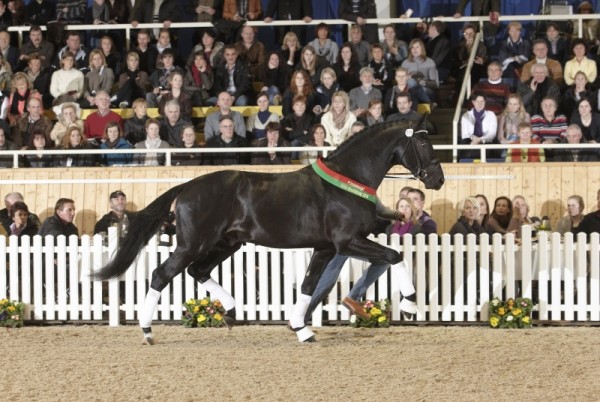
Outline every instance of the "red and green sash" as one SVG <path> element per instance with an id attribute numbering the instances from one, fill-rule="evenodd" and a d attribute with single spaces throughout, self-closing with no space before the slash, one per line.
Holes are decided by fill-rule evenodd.
<path id="1" fill-rule="evenodd" d="M 329 168 L 323 163 L 321 159 L 319 159 L 311 165 L 315 172 L 324 180 L 332 185 L 337 187 L 343 190 L 370 201 L 376 204 L 376 190 L 357 182 L 334 171 Z"/>

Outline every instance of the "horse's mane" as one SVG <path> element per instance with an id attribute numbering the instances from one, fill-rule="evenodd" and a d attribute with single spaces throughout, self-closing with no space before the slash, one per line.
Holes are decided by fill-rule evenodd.
<path id="1" fill-rule="evenodd" d="M 417 122 L 402 120 L 404 121 L 385 122 L 376 124 L 366 128 L 359 132 L 353 135 L 341 143 L 333 152 L 329 153 L 326 159 L 327 160 L 334 157 L 340 153 L 344 152 L 347 148 L 352 147 L 354 143 L 358 141 L 364 137 L 371 137 L 386 130 L 391 127 L 395 126 L 400 129 L 406 129 L 417 123 Z"/>

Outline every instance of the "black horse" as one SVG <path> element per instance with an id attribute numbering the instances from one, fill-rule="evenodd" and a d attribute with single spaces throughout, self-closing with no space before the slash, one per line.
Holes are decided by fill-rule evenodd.
<path id="1" fill-rule="evenodd" d="M 424 130 L 418 130 L 426 121 L 385 123 L 371 127 L 353 136 L 321 162 L 290 173 L 274 174 L 225 170 L 205 175 L 170 189 L 142 210 L 129 216 L 130 223 L 128 233 L 121 242 L 115 257 L 94 276 L 99 279 L 117 277 L 127 270 L 143 247 L 166 219 L 175 200 L 177 246 L 172 255 L 153 272 L 150 288 L 140 315 L 140 323 L 147 343 L 152 344 L 151 321 L 162 290 L 172 279 L 186 268 L 191 276 L 202 283 L 213 298 L 220 299 L 227 311 L 226 323 L 231 326 L 235 317 L 233 298 L 209 276 L 211 271 L 238 250 L 245 241 L 276 248 L 315 248 L 302 287 L 302 291 L 290 324 L 296 330 L 300 342 L 314 340 L 313 333 L 304 326 L 304 312 L 324 268 L 335 254 L 367 258 L 373 262 L 397 263 L 401 261 L 400 253 L 366 239 L 375 222 L 375 199 L 374 192 L 392 166 L 399 164 L 404 166 L 428 188 L 439 189 L 444 181 L 442 169 Z"/>

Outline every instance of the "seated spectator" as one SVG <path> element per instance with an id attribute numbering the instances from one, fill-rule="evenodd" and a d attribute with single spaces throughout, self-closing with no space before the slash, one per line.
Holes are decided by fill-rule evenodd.
<path id="1" fill-rule="evenodd" d="M 242 61 L 250 72 L 252 81 L 255 81 L 255 77 L 257 77 L 260 66 L 266 62 L 266 53 L 264 44 L 256 39 L 257 28 L 250 26 L 243 26 L 241 30 L 241 40 L 237 41 L 235 45 L 239 59 Z"/>
<path id="2" fill-rule="evenodd" d="M 395 68 L 400 67 L 403 62 L 408 56 L 408 45 L 403 41 L 398 39 L 397 37 L 395 28 L 393 24 L 388 24 L 383 29 L 384 40 L 380 43 L 384 51 L 384 58 L 389 64 Z"/>
<path id="3" fill-rule="evenodd" d="M 107 235 L 109 227 L 116 227 L 121 235 L 124 235 L 127 229 L 128 222 L 126 206 L 127 204 L 127 198 L 124 192 L 120 190 L 112 192 L 109 197 L 109 206 L 111 211 L 106 214 L 98 221 L 96 223 L 94 227 L 94 234 L 102 234 Z"/>
<path id="4" fill-rule="evenodd" d="M 120 76 L 122 69 L 122 57 L 120 52 L 116 49 L 115 44 L 112 37 L 105 33 L 100 39 L 100 50 L 101 50 L 106 62 L 106 65 L 113 71 L 115 78 Z M 109 3 L 109 9 L 110 7 L 110 1 Z M 114 4 L 118 4 L 118 2 Z"/>
<path id="5" fill-rule="evenodd" d="M 26 104 L 29 98 L 32 97 L 42 100 L 41 94 L 34 90 L 32 85 L 29 81 L 26 74 L 22 72 L 18 72 L 13 75 L 12 80 L 10 94 L 7 105 L 7 114 L 10 125 L 15 125 L 25 112 L 26 110 Z"/>
<path id="6" fill-rule="evenodd" d="M 479 224 L 478 220 L 480 209 L 478 200 L 474 197 L 468 197 L 461 201 L 458 208 L 459 217 L 457 222 L 452 227 L 448 233 L 453 236 L 457 234 L 461 234 L 466 237 L 469 234 L 474 234 L 478 236 L 483 233 L 485 233 L 485 229 Z"/>
<path id="7" fill-rule="evenodd" d="M 74 200 L 66 198 L 59 198 L 55 205 L 54 215 L 46 219 L 40 228 L 38 234 L 45 237 L 49 235 L 55 237 L 62 235 L 66 236 L 67 238 L 72 235 L 79 236 L 78 228 L 73 223 L 75 216 L 75 204 Z"/>
<path id="8" fill-rule="evenodd" d="M 225 62 L 214 67 L 214 87 L 213 91 L 218 94 L 224 91 L 230 93 L 234 100 L 234 106 L 245 106 L 251 103 L 253 96 L 252 79 L 249 71 L 241 60 L 238 60 L 237 48 L 233 45 L 225 45 L 223 55 Z"/>
<path id="9" fill-rule="evenodd" d="M 530 42 L 526 39 L 522 38 L 522 23 L 515 21 L 509 23 L 507 29 L 508 37 L 499 44 L 498 59 L 502 64 L 503 77 L 518 80 L 521 71 L 523 67 L 529 60 L 532 54 Z"/>
<path id="10" fill-rule="evenodd" d="M 576 124 L 581 128 L 584 140 L 584 141 L 594 143 L 600 143 L 600 114 L 594 110 L 591 99 L 585 98 L 581 98 L 577 104 L 577 106 L 572 115 L 570 121 L 572 124 Z"/>
<path id="11" fill-rule="evenodd" d="M 598 153 L 596 149 L 584 148 L 563 148 L 554 150 L 553 157 L 548 159 L 555 162 L 581 162 L 598 161 Z M 567 127 L 565 137 L 565 139 L 561 142 L 571 144 L 581 144 L 583 141 L 583 136 L 581 128 L 577 124 L 572 124 Z"/>
<path id="12" fill-rule="evenodd" d="M 325 141 L 326 131 L 322 124 L 316 124 L 311 127 L 309 138 L 310 138 L 306 144 L 306 146 L 315 147 L 319 147 L 330 146 L 332 145 Z M 323 156 L 323 151 L 305 151 L 299 153 L 299 158 L 303 165 L 309 165 L 316 162 L 316 160 Z"/>
<path id="13" fill-rule="evenodd" d="M 156 69 L 160 69 L 164 68 L 164 57 L 161 57 L 166 49 L 170 51 L 173 56 L 173 64 L 178 67 L 176 68 L 180 68 L 184 65 L 180 59 L 179 60 L 177 49 L 173 45 L 171 41 L 171 31 L 167 28 L 164 27 L 159 29 L 158 38 L 156 43 L 152 45 L 156 50 L 157 57 L 155 61 L 155 65 Z"/>
<path id="14" fill-rule="evenodd" d="M 174 64 L 174 59 L 175 55 L 171 49 L 165 49 L 160 56 L 164 67 L 154 70 L 150 77 L 150 86 L 154 89 L 146 94 L 147 105 L 152 108 L 157 107 L 161 97 L 167 95 L 169 92 L 169 84 L 168 80 L 171 73 L 177 71 L 183 74 L 184 72 Z"/>
<path id="15" fill-rule="evenodd" d="M 486 196 L 482 194 L 478 194 L 475 196 L 478 202 L 479 210 L 479 214 L 477 220 L 480 226 L 484 228 L 486 227 L 490 216 L 490 211 L 489 204 L 488 200 Z"/>
<path id="16" fill-rule="evenodd" d="M 149 118 L 147 114 L 147 104 L 145 98 L 137 98 L 132 105 L 133 113 L 132 117 L 124 120 L 124 134 L 127 141 L 131 144 L 136 144 L 146 138 L 146 123 Z"/>
<path id="17" fill-rule="evenodd" d="M 10 209 L 10 217 L 13 221 L 6 235 L 12 236 L 13 235 L 19 237 L 26 235 L 32 237 L 38 234 L 39 226 L 36 222 L 32 222 L 28 219 L 30 215 L 28 207 L 23 201 L 16 201 Z"/>
<path id="18" fill-rule="evenodd" d="M 246 132 L 245 124 L 241 113 L 231 109 L 233 102 L 233 97 L 228 92 L 224 91 L 218 94 L 217 103 L 218 110 L 209 114 L 206 118 L 204 129 L 205 131 L 204 138 L 207 143 L 211 138 L 219 135 L 220 131 L 220 120 L 222 116 L 230 115 L 234 122 L 235 133 L 239 136 L 245 138 Z"/>
<path id="19" fill-rule="evenodd" d="M 407 198 L 411 201 L 413 205 L 416 210 L 416 217 L 418 221 L 421 226 L 421 233 L 427 235 L 437 233 L 437 224 L 433 218 L 426 212 L 424 210 L 425 198 L 425 194 L 420 189 L 412 188 L 407 192 Z"/>
<path id="20" fill-rule="evenodd" d="M 103 91 L 99 91 L 96 95 L 95 100 L 97 111 L 90 114 L 86 119 L 84 123 L 85 133 L 85 137 L 99 145 L 100 141 L 104 134 L 104 130 L 107 124 L 112 121 L 116 122 L 123 127 L 123 121 L 120 115 L 110 110 L 110 98 L 107 92 Z"/>
<path id="21" fill-rule="evenodd" d="M 39 130 L 45 133 L 48 138 L 53 127 L 52 123 L 48 118 L 43 115 L 43 109 L 41 100 L 36 97 L 29 97 L 27 104 L 27 110 L 12 129 L 12 141 L 19 146 L 24 146 L 29 143 L 29 137 L 35 130 Z"/>
<path id="22" fill-rule="evenodd" d="M 160 97 L 158 104 L 158 111 L 160 115 L 166 115 L 165 106 L 166 104 L 172 101 L 177 102 L 180 109 L 180 113 L 183 118 L 191 121 L 192 117 L 192 100 L 191 96 L 183 90 L 183 73 L 179 71 L 173 71 L 168 78 L 168 91 Z"/>
<path id="23" fill-rule="evenodd" d="M 571 44 L 571 49 L 574 56 L 573 58 L 566 62 L 564 70 L 564 80 L 567 85 L 571 85 L 574 83 L 575 75 L 578 71 L 583 71 L 591 83 L 594 83 L 597 77 L 597 67 L 595 61 L 587 57 L 587 45 L 585 41 L 581 39 L 575 39 Z"/>
<path id="24" fill-rule="evenodd" d="M 573 39 L 581 38 L 590 46 L 593 53 L 597 53 L 597 48 L 600 31 L 600 26 L 596 18 L 581 19 L 581 29 L 582 35 L 579 37 L 579 19 L 575 19 L 572 21 L 573 25 Z M 591 2 L 585 0 L 580 2 L 577 8 L 578 14 L 595 14 L 594 7 Z"/>
<path id="25" fill-rule="evenodd" d="M 11 141 L 8 140 L 6 136 L 6 132 L 9 132 L 8 126 L 3 121 L 0 125 L 0 151 L 6 151 L 17 150 L 20 148 Z M 11 168 L 14 166 L 13 159 L 12 155 L 8 154 L 0 157 L 0 168 Z M 0 154 L 4 154 L 4 152 L 0 152 Z"/>
<path id="26" fill-rule="evenodd" d="M 139 68 L 139 54 L 133 50 L 127 54 L 126 67 L 119 77 L 118 87 L 118 91 L 111 99 L 112 103 L 117 105 L 121 108 L 126 108 L 133 104 L 133 101 L 139 98 L 146 98 L 146 91 L 151 88 L 148 73 Z"/>
<path id="27" fill-rule="evenodd" d="M 64 59 L 64 54 L 68 52 L 73 56 L 73 62 L 71 65 L 75 70 L 79 70 L 84 74 L 88 71 L 89 65 L 89 50 L 84 47 L 81 43 L 81 38 L 79 33 L 75 31 L 70 31 L 65 34 L 66 38 L 66 46 L 65 46 L 59 50 L 54 61 L 54 66 L 59 66 Z"/>
<path id="28" fill-rule="evenodd" d="M 72 53 L 68 51 L 62 53 L 60 65 L 61 65 L 61 69 L 57 70 L 52 73 L 50 85 L 50 93 L 54 99 L 53 104 L 55 105 L 59 105 L 65 102 L 76 102 L 83 97 L 84 91 L 84 77 L 83 73 L 74 67 L 74 57 Z"/>
<path id="29" fill-rule="evenodd" d="M 312 110 L 317 115 L 327 112 L 329 110 L 331 103 L 331 99 L 334 93 L 340 90 L 340 86 L 337 80 L 337 76 L 333 68 L 329 67 L 325 67 L 321 72 L 320 82 L 315 90 L 316 103 Z"/>
<path id="30" fill-rule="evenodd" d="M 212 137 L 207 141 L 206 146 L 210 148 L 232 148 L 247 147 L 248 145 L 247 140 L 234 132 L 234 123 L 233 118 L 229 115 L 224 115 L 220 117 L 219 128 L 219 134 Z M 223 165 L 246 164 L 249 158 L 247 153 L 239 153 L 232 152 L 228 153 L 224 153 L 206 154 L 205 163 L 211 165 Z"/>
<path id="31" fill-rule="evenodd" d="M 439 86 L 438 72 L 434 62 L 427 56 L 424 44 L 420 39 L 414 39 L 410 42 L 409 49 L 409 54 L 406 60 L 402 61 L 402 66 L 409 72 L 410 76 L 408 83 L 410 88 L 418 85 L 424 87 L 428 97 L 432 100 L 435 99 L 435 91 Z"/>
<path id="32" fill-rule="evenodd" d="M 377 99 L 382 100 L 382 95 L 380 91 L 372 86 L 373 78 L 373 70 L 369 67 L 363 67 L 360 71 L 360 80 L 362 85 L 351 90 L 349 94 L 350 106 L 350 110 L 358 117 L 364 115 L 367 111 L 370 101 Z"/>
<path id="33" fill-rule="evenodd" d="M 252 141 L 251 146 L 263 148 L 264 147 L 289 147 L 290 143 L 282 137 L 280 135 L 280 126 L 279 122 L 269 122 L 266 126 L 266 136 Z M 291 155 L 289 152 L 267 151 L 268 152 L 260 153 L 256 152 L 251 154 L 251 164 L 256 165 L 272 165 L 291 164 Z"/>
<path id="34" fill-rule="evenodd" d="M 90 53 L 90 61 L 89 70 L 85 75 L 85 83 L 84 98 L 81 103 L 82 108 L 89 108 L 92 106 L 96 105 L 96 94 L 103 92 L 110 95 L 115 79 L 114 72 L 107 65 L 103 54 L 100 49 L 93 49 Z"/>
<path id="35" fill-rule="evenodd" d="M 10 65 L 11 71 L 16 72 L 17 68 L 19 56 L 19 50 L 16 46 L 11 46 L 10 41 L 10 34 L 5 31 L 0 31 L 0 54 L 2 54 L 5 61 Z"/>
<path id="36" fill-rule="evenodd" d="M 50 138 L 54 143 L 54 145 L 58 147 L 61 143 L 67 129 L 72 126 L 77 126 L 83 130 L 84 128 L 84 121 L 80 119 L 81 110 L 78 104 L 74 102 L 66 102 L 52 108 L 57 117 L 57 121 L 54 125 L 50 134 Z"/>
<path id="37" fill-rule="evenodd" d="M 145 72 L 150 76 L 156 69 L 156 61 L 158 58 L 158 49 L 154 46 L 150 46 L 151 35 L 150 31 L 145 29 L 141 29 L 137 34 L 137 47 L 132 50 L 139 54 L 139 69 Z"/>
<path id="38" fill-rule="evenodd" d="M 315 120 L 314 114 L 307 110 L 306 99 L 303 95 L 296 95 L 293 100 L 292 113 L 285 115 L 281 121 L 281 133 L 284 138 L 294 146 L 301 146 L 305 144 L 309 141 L 309 132 Z"/>
<path id="39" fill-rule="evenodd" d="M 61 155 L 52 155 L 41 153 L 36 154 L 29 154 L 24 156 L 24 163 L 25 167 L 40 168 L 47 168 L 56 166 L 56 162 Z M 29 142 L 25 148 L 27 150 L 31 150 L 44 151 L 53 148 L 53 145 L 44 132 L 39 130 L 34 130 L 32 134 L 29 138 Z"/>
<path id="40" fill-rule="evenodd" d="M 421 233 L 423 233 L 421 224 L 418 218 L 418 210 L 411 199 L 404 197 L 400 197 L 396 205 L 396 212 L 399 219 L 388 225 L 386 229 L 386 233 L 389 237 L 393 234 L 397 234 L 401 237 L 407 234 L 414 235 Z"/>
<path id="41" fill-rule="evenodd" d="M 488 55 L 486 46 L 482 42 L 476 43 L 475 41 L 478 30 L 476 26 L 469 23 L 463 29 L 463 37 L 460 43 L 454 50 L 454 57 L 456 61 L 452 74 L 456 79 L 456 83 L 455 87 L 458 92 L 462 86 L 468 62 L 473 48 L 477 43 L 476 53 L 471 70 L 471 87 L 475 86 L 479 81 L 485 78 L 485 66 L 488 60 Z M 497 76 L 501 77 L 501 70 Z"/>
<path id="42" fill-rule="evenodd" d="M 575 74 L 575 80 L 573 84 L 569 86 L 563 91 L 559 109 L 566 116 L 571 117 L 576 109 L 579 101 L 584 98 L 592 99 L 596 100 L 597 97 L 591 85 L 588 81 L 585 72 L 580 71 Z M 597 104 L 594 100 L 593 105 Z"/>
<path id="43" fill-rule="evenodd" d="M 146 123 L 146 139 L 135 144 L 134 149 L 149 149 L 170 148 L 170 145 L 165 141 L 161 140 L 160 135 L 160 122 L 153 118 L 149 118 Z M 149 152 L 145 153 L 138 153 L 134 154 L 134 163 L 144 166 L 164 166 L 165 164 L 166 157 L 164 153 Z"/>
<path id="44" fill-rule="evenodd" d="M 534 64 L 532 68 L 532 78 L 524 83 L 519 83 L 518 92 L 522 99 L 527 111 L 531 115 L 542 113 L 542 100 L 545 98 L 553 98 L 557 105 L 560 98 L 560 89 L 552 80 L 548 79 L 548 71 L 545 64 Z"/>
<path id="45" fill-rule="evenodd" d="M 410 96 L 412 110 L 416 112 L 419 103 L 430 103 L 431 101 L 424 88 L 419 85 L 410 89 L 408 83 L 409 73 L 407 69 L 400 67 L 395 70 L 394 78 L 396 85 L 386 91 L 384 103 L 384 112 L 386 116 L 396 112 L 396 100 L 399 93 L 408 93 Z"/>
<path id="46" fill-rule="evenodd" d="M 452 56 L 450 52 L 451 48 L 451 43 L 447 36 L 446 29 L 444 22 L 437 20 L 430 22 L 427 32 L 428 34 L 428 39 L 426 42 L 426 53 L 434 62 L 438 72 L 438 78 L 441 83 L 447 81 L 450 72 L 451 58 Z"/>
<path id="47" fill-rule="evenodd" d="M 499 233 L 503 235 L 508 233 L 508 227 L 513 214 L 513 210 L 512 201 L 507 197 L 501 196 L 496 198 L 492 212 L 485 227 L 486 231 L 490 234 Z"/>
<path id="48" fill-rule="evenodd" d="M 513 198 L 512 202 L 513 206 L 513 215 L 510 221 L 509 226 L 507 230 L 508 233 L 516 233 L 517 238 L 521 238 L 522 226 L 527 225 L 531 226 L 533 230 L 537 230 L 537 229 L 541 222 L 540 218 L 536 216 L 532 217 L 529 216 L 530 208 L 528 204 L 523 196 L 518 195 Z"/>
<path id="49" fill-rule="evenodd" d="M 543 39 L 538 39 L 533 42 L 533 48 L 534 58 L 523 66 L 520 77 L 521 82 L 525 82 L 531 78 L 531 68 L 536 64 L 540 63 L 546 65 L 549 73 L 549 78 L 552 79 L 560 88 L 564 83 L 564 76 L 561 63 L 553 59 L 548 57 L 548 43 Z"/>
<path id="50" fill-rule="evenodd" d="M 355 121 L 357 120 L 355 115 L 349 110 L 349 99 L 347 93 L 343 91 L 339 91 L 333 94 L 331 109 L 322 116 L 321 123 L 326 128 L 326 141 L 337 147 L 351 135 L 350 128 Z"/>
<path id="51" fill-rule="evenodd" d="M 358 87 L 361 83 L 360 78 L 360 73 L 361 67 L 359 63 L 353 46 L 348 41 L 342 45 L 336 60 L 332 67 L 336 73 L 337 81 L 339 84 L 341 89 L 348 93 L 354 88 Z"/>
<path id="52" fill-rule="evenodd" d="M 206 29 L 203 33 L 201 39 L 201 43 L 197 44 L 193 49 L 192 53 L 190 55 L 190 59 L 196 52 L 201 51 L 204 53 L 205 57 L 212 69 L 221 63 L 224 44 L 221 42 L 216 40 L 218 33 L 213 29 Z M 189 58 L 187 65 L 191 65 L 191 61 Z"/>
<path id="53" fill-rule="evenodd" d="M 160 134 L 161 139 L 167 142 L 170 146 L 175 148 L 182 147 L 182 132 L 184 127 L 191 124 L 190 120 L 186 119 L 181 115 L 179 105 L 176 100 L 170 100 L 165 107 L 165 117 L 161 119 Z"/>
<path id="54" fill-rule="evenodd" d="M 204 157 L 202 153 L 197 153 L 190 152 L 186 153 L 172 153 L 172 166 L 191 166 L 202 165 Z M 195 131 L 193 125 L 190 124 L 184 127 L 182 131 L 182 148 L 201 148 L 202 146 L 198 143 Z"/>
<path id="55" fill-rule="evenodd" d="M 77 126 L 71 126 L 66 132 L 61 144 L 61 149 L 73 151 L 82 150 L 89 150 L 97 148 L 94 144 L 90 143 L 81 129 Z M 96 154 L 84 153 L 86 154 L 68 153 L 70 154 L 56 155 L 55 158 L 55 166 L 64 167 L 92 167 L 97 165 L 98 159 Z"/>
<path id="56" fill-rule="evenodd" d="M 383 111 L 383 105 L 381 99 L 372 99 L 369 103 L 367 111 L 362 120 L 367 126 L 371 126 L 380 123 L 384 122 L 385 120 L 382 113 Z"/>
<path id="57" fill-rule="evenodd" d="M 321 23 L 316 26 L 315 30 L 315 34 L 316 38 L 308 44 L 314 48 L 317 55 L 321 57 L 330 64 L 337 62 L 339 50 L 337 43 L 330 39 L 330 27 L 325 23 Z"/>
<path id="58" fill-rule="evenodd" d="M 370 60 L 367 65 L 369 67 L 373 70 L 373 86 L 382 92 L 382 97 L 385 97 L 388 88 L 393 87 L 393 80 L 395 72 L 392 64 L 385 60 L 384 55 L 383 48 L 380 43 L 375 43 L 371 45 L 369 54 Z"/>
<path id="59" fill-rule="evenodd" d="M 131 149 L 132 147 L 130 143 L 124 138 L 121 126 L 116 122 L 109 122 L 105 129 L 103 140 L 99 147 L 101 149 Z M 130 164 L 132 161 L 132 154 L 117 153 L 113 154 L 107 153 L 101 155 L 101 164 L 104 166 L 121 166 Z"/>
<path id="60" fill-rule="evenodd" d="M 584 215 L 583 212 L 585 208 L 584 201 L 582 197 L 578 195 L 571 195 L 567 200 L 567 215 L 561 218 L 558 222 L 556 230 L 558 232 L 562 235 L 569 232 L 576 234 L 578 230 L 579 225 L 583 219 Z"/>
<path id="61" fill-rule="evenodd" d="M 487 70 L 487 79 L 479 82 L 474 85 L 472 89 L 472 93 L 482 93 L 486 98 L 486 108 L 497 115 L 500 115 L 506 107 L 508 98 L 512 91 L 510 86 L 502 80 L 502 71 L 501 64 L 495 60 L 489 63 Z"/>
<path id="62" fill-rule="evenodd" d="M 192 63 L 188 65 L 184 78 L 183 91 L 191 95 L 192 106 L 205 106 L 208 99 L 209 99 L 214 80 L 212 68 L 206 58 L 204 53 L 201 51 L 197 51 L 194 56 Z"/>
<path id="63" fill-rule="evenodd" d="M 269 123 L 274 122 L 279 123 L 279 116 L 275 113 L 269 111 L 269 101 L 267 93 L 262 92 L 257 98 L 258 112 L 253 114 L 246 119 L 246 137 L 250 140 L 257 140 L 266 137 L 266 127 Z"/>
<path id="64" fill-rule="evenodd" d="M 11 218 L 10 213 L 12 206 L 18 202 L 24 203 L 24 198 L 22 194 L 18 192 L 13 192 L 6 194 L 4 198 L 5 208 L 0 211 L 0 224 L 4 229 L 6 233 L 11 233 L 10 225 L 11 226 L 13 222 Z M 41 223 L 38 216 L 30 211 L 27 217 L 28 225 L 33 226 L 39 227 Z"/>
<path id="65" fill-rule="evenodd" d="M 565 116 L 560 114 L 556 114 L 557 104 L 554 98 L 544 98 L 541 103 L 542 113 L 541 115 L 533 115 L 531 118 L 531 124 L 533 131 L 533 138 L 544 144 L 551 144 L 560 143 L 564 137 L 567 126 L 567 120 Z M 547 158 L 552 160 L 554 151 L 547 149 L 545 152 Z"/>
<path id="66" fill-rule="evenodd" d="M 507 104 L 504 110 L 500 116 L 498 127 L 497 138 L 500 143 L 505 144 L 518 139 L 517 131 L 520 124 L 530 122 L 530 116 L 526 111 L 519 94 L 508 94 Z"/>
<path id="67" fill-rule="evenodd" d="M 462 115 L 461 120 L 461 144 L 477 145 L 494 143 L 497 135 L 497 126 L 498 122 L 495 114 L 486 109 L 486 100 L 485 96 L 479 93 L 473 93 L 470 98 L 473 108 Z M 480 155 L 480 150 L 463 150 L 461 153 L 461 158 L 469 158 L 478 159 Z"/>
<path id="68" fill-rule="evenodd" d="M 23 71 L 28 64 L 30 55 L 35 53 L 39 58 L 41 65 L 44 69 L 49 68 L 52 64 L 54 53 L 54 46 L 43 38 L 42 30 L 39 25 L 31 25 L 29 32 L 29 41 L 25 42 L 20 48 L 19 64 L 18 69 L 19 71 Z M 47 25 L 44 23 L 40 25 Z"/>
<path id="69" fill-rule="evenodd" d="M 412 109 L 412 103 L 411 98 L 409 93 L 405 92 L 401 93 L 398 93 L 396 97 L 396 106 L 397 112 L 390 115 L 384 120 L 388 122 L 397 121 L 410 121 L 417 122 L 421 120 L 422 116 L 418 113 Z"/>
<path id="70" fill-rule="evenodd" d="M 301 55 L 301 59 L 300 63 L 296 66 L 296 70 L 303 70 L 307 75 L 313 87 L 316 87 L 319 83 L 321 75 L 321 71 L 326 67 L 330 67 L 330 63 L 329 63 L 322 57 L 317 55 L 315 48 L 309 44 L 305 46 L 302 50 Z M 293 76 L 291 80 L 293 80 Z"/>
<path id="71" fill-rule="evenodd" d="M 0 92 L 0 102 L 4 101 L 3 97 L 10 89 L 13 71 L 12 70 L 9 63 L 5 59 L 4 61 L 4 56 L 0 52 Z"/>
<path id="72" fill-rule="evenodd" d="M 546 26 L 546 34 L 544 38 L 548 46 L 548 57 L 559 62 L 563 67 L 567 60 L 570 52 L 568 48 L 569 44 L 567 39 L 561 35 L 559 27 L 557 22 L 549 21 Z"/>
<path id="73" fill-rule="evenodd" d="M 266 62 L 258 68 L 256 77 L 257 81 L 262 82 L 263 87 L 260 91 L 268 94 L 269 104 L 276 105 L 280 105 L 282 102 L 282 96 L 285 90 L 289 85 L 291 70 L 286 64 L 281 61 L 278 53 L 274 51 L 268 54 Z"/>
<path id="74" fill-rule="evenodd" d="M 51 108 L 54 99 L 50 92 L 50 88 L 52 73 L 51 68 L 46 68 L 42 69 L 41 61 L 37 54 L 33 53 L 28 56 L 29 59 L 28 64 L 24 71 L 27 76 L 28 81 L 31 82 L 34 90 L 41 94 L 44 108 Z"/>
<path id="75" fill-rule="evenodd" d="M 283 38 L 281 49 L 279 53 L 281 56 L 280 62 L 286 65 L 290 70 L 293 69 L 300 63 L 302 47 L 297 35 L 292 31 L 288 31 Z"/>
<path id="76" fill-rule="evenodd" d="M 298 95 L 303 95 L 306 100 L 306 105 L 308 110 L 313 110 L 314 106 L 316 106 L 317 99 L 311 82 L 306 72 L 302 70 L 297 70 L 292 73 L 289 86 L 286 90 L 283 96 L 282 109 L 282 114 L 285 116 L 292 112 L 292 100 Z"/>
<path id="77" fill-rule="evenodd" d="M 589 236 L 593 233 L 600 233 L 600 190 L 598 190 L 597 195 L 597 210 L 586 215 L 584 217 L 579 226 L 577 230 L 578 233 L 585 233 Z"/>
<path id="78" fill-rule="evenodd" d="M 367 41 L 363 39 L 363 32 L 361 26 L 357 24 L 353 24 L 350 29 L 350 38 L 349 43 L 353 45 L 355 52 L 357 56 L 358 62 L 361 67 L 366 67 L 371 59 L 371 45 Z M 383 50 L 382 52 L 382 59 L 383 57 Z"/>
<path id="79" fill-rule="evenodd" d="M 513 148 L 507 150 L 506 158 L 506 162 L 545 162 L 545 158 L 544 149 L 538 148 L 517 149 Z M 509 142 L 509 144 L 541 144 L 538 140 L 532 138 L 532 131 L 529 123 L 523 123 L 519 124 L 517 133 L 518 139 Z"/>

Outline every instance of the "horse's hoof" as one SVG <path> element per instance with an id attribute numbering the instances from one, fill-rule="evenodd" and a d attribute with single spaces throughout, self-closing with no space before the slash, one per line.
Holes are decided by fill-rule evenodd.
<path id="1" fill-rule="evenodd" d="M 299 328 L 295 328 L 291 327 L 292 326 L 288 324 L 289 328 L 296 333 L 299 342 L 303 343 L 307 342 L 308 343 L 316 342 L 315 334 L 310 329 L 305 326 L 303 326 Z"/>
<path id="2" fill-rule="evenodd" d="M 228 310 L 223 317 L 224 322 L 227 328 L 230 330 L 234 327 L 236 320 L 235 318 L 236 314 L 235 308 L 231 308 L 233 309 Z"/>
<path id="3" fill-rule="evenodd" d="M 406 312 L 402 311 L 402 314 L 405 320 L 410 321 L 412 321 L 413 317 L 413 314 L 411 313 Z"/>
<path id="4" fill-rule="evenodd" d="M 369 320 L 372 316 L 368 313 L 366 311 L 360 303 L 353 299 L 349 297 L 345 297 L 342 302 L 343 305 L 354 313 L 362 318 Z"/>
<path id="5" fill-rule="evenodd" d="M 156 342 L 155 341 L 152 335 L 151 328 L 149 327 L 145 328 L 142 328 L 143 334 L 144 335 L 143 338 L 142 345 L 151 345 L 149 346 L 155 345 Z"/>

